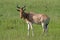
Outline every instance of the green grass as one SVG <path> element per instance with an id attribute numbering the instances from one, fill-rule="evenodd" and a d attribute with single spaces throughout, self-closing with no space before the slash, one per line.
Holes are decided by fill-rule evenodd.
<path id="1" fill-rule="evenodd" d="M 60 40 L 60 0 L 0 0 L 0 40 Z M 48 15 L 49 17 L 50 15 L 50 22 L 48 28 L 48 35 L 42 35 L 41 32 L 42 34 L 42 29 L 41 25 L 39 25 L 33 24 L 34 32 L 34 37 L 31 36 L 31 32 L 30 31 L 30 35 L 28 38 L 27 33 L 27 25 L 24 20 L 22 20 L 19 16 L 19 12 L 16 11 L 16 5 L 19 4 L 21 6 L 26 5 L 26 11 L 30 12 L 31 11 L 37 13 L 44 13 Z"/>

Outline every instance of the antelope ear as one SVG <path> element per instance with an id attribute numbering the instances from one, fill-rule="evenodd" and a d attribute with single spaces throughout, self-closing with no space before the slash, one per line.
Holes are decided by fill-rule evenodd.
<path id="1" fill-rule="evenodd" d="M 19 11 L 21 10 L 16 10 Z"/>
<path id="2" fill-rule="evenodd" d="M 21 10 L 17 9 L 15 10 L 19 11 Z"/>

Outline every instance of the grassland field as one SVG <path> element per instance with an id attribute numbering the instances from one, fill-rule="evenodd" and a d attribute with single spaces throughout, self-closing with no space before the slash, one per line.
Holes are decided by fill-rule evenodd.
<path id="1" fill-rule="evenodd" d="M 60 0 L 0 0 L 0 40 L 60 40 Z M 41 35 L 42 29 L 41 25 L 33 24 L 34 31 L 34 35 L 32 38 L 31 32 L 30 30 L 30 35 L 28 38 L 27 33 L 27 25 L 24 20 L 19 17 L 19 12 L 17 12 L 16 7 L 17 4 L 21 7 L 25 5 L 26 5 L 26 11 L 29 12 L 31 11 L 37 13 L 42 13 L 47 14 L 50 18 L 50 22 L 48 26 L 48 35 Z"/>

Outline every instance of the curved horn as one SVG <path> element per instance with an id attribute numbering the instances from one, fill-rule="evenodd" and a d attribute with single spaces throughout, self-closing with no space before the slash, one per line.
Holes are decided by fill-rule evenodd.
<path id="1" fill-rule="evenodd" d="M 26 6 L 25 5 L 21 8 L 25 8 Z"/>
<path id="2" fill-rule="evenodd" d="M 27 9 L 25 7 L 27 6 L 24 6 L 22 7 L 24 11 Z"/>
<path id="3" fill-rule="evenodd" d="M 17 4 L 17 8 L 21 8 L 18 6 Z"/>

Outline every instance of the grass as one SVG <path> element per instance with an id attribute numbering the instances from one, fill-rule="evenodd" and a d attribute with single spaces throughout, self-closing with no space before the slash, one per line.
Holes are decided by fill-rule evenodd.
<path id="1" fill-rule="evenodd" d="M 0 0 L 0 40 L 60 40 L 60 0 L 22 0 L 24 1 L 20 0 Z M 16 5 L 19 4 L 21 6 L 26 5 L 26 11 L 30 12 L 30 11 L 38 13 L 44 13 L 50 16 L 50 21 L 48 29 L 48 35 L 47 36 L 45 35 L 41 35 L 42 29 L 41 25 L 39 25 L 33 24 L 34 32 L 35 36 L 34 34 L 34 37 L 31 36 L 31 32 L 30 31 L 30 35 L 28 38 L 27 33 L 27 25 L 24 20 L 22 20 L 19 16 L 19 12 L 16 11 Z"/>

